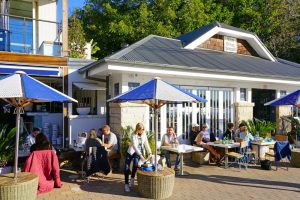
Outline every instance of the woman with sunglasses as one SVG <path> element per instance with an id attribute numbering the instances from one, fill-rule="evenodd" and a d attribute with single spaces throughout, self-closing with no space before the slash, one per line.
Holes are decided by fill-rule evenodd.
<path id="1" fill-rule="evenodd" d="M 216 157 L 217 161 L 217 165 L 220 165 L 220 158 L 221 158 L 220 154 L 216 152 L 213 148 L 204 142 L 205 141 L 204 138 L 205 132 L 206 134 L 207 127 L 204 123 L 201 127 L 201 130 L 197 136 L 195 140 L 197 146 L 199 146 L 206 149 L 212 154 Z"/>
<path id="2" fill-rule="evenodd" d="M 144 134 L 144 126 L 142 123 L 138 123 L 134 132 L 132 133 L 131 142 L 130 146 L 129 146 L 125 160 L 125 167 L 124 171 L 125 179 L 125 192 L 130 192 L 130 188 L 133 187 L 134 183 L 134 178 L 137 170 L 138 164 L 140 160 L 144 163 L 145 161 L 144 154 L 145 156 L 145 148 L 149 156 L 151 156 L 151 151 L 146 134 Z M 133 164 L 131 174 L 131 178 L 129 183 L 130 168 L 130 164 L 133 159 Z"/>

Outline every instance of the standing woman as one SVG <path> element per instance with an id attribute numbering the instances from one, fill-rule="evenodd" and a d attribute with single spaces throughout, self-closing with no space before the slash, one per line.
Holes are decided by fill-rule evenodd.
<path id="1" fill-rule="evenodd" d="M 130 192 L 130 187 L 133 187 L 134 183 L 134 178 L 137 170 L 139 159 L 143 162 L 145 161 L 144 154 L 145 156 L 145 148 L 149 156 L 151 156 L 151 150 L 148 141 L 147 137 L 144 133 L 144 126 L 142 123 L 138 123 L 135 130 L 132 134 L 131 139 L 131 143 L 127 151 L 127 153 L 125 161 L 125 167 L 124 171 L 125 179 L 125 192 Z M 129 184 L 130 167 L 130 164 L 133 159 L 133 164 L 131 174 L 131 179 Z"/>

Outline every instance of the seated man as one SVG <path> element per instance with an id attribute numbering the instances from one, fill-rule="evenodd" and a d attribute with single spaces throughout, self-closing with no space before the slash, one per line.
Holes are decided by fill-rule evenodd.
<path id="1" fill-rule="evenodd" d="M 195 140 L 199 132 L 199 126 L 196 122 L 196 124 L 194 124 L 192 130 L 189 135 L 190 143 L 192 145 L 196 145 L 196 144 Z"/>
<path id="2" fill-rule="evenodd" d="M 221 157 L 219 153 L 218 153 L 210 146 L 204 141 L 207 141 L 203 138 L 207 128 L 207 125 L 205 124 L 203 124 L 201 128 L 201 130 L 199 134 L 197 136 L 195 140 L 197 146 L 198 146 L 202 147 L 206 149 L 212 154 L 216 157 L 217 161 L 218 166 L 220 163 L 220 159 Z"/>
<path id="3" fill-rule="evenodd" d="M 162 146 L 172 146 L 172 144 L 179 144 L 175 133 L 173 127 L 168 127 L 167 129 L 167 133 L 163 135 L 162 142 Z M 168 151 L 163 151 L 165 154 L 167 165 L 170 169 L 171 167 L 170 152 Z M 180 154 L 176 153 L 176 163 L 175 170 L 179 170 L 180 160 L 179 155 Z"/>
<path id="4" fill-rule="evenodd" d="M 115 157 L 118 153 L 118 141 L 116 136 L 112 131 L 111 133 L 109 125 L 104 125 L 102 129 L 102 141 L 103 145 L 108 152 L 108 157 L 109 159 Z"/>

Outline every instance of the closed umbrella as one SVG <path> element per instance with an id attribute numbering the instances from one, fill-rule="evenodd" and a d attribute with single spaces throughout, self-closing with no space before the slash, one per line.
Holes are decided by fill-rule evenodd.
<path id="1" fill-rule="evenodd" d="M 29 76 L 24 72 L 18 71 L 13 74 L 8 75 L 0 78 L 0 98 L 7 102 L 15 107 L 16 119 L 16 141 L 15 154 L 14 173 L 14 177 L 16 181 L 17 179 L 18 155 L 19 146 L 20 120 L 20 116 L 22 108 L 23 107 L 33 102 L 77 102 L 76 100 L 62 93 L 39 81 Z"/>
<path id="2" fill-rule="evenodd" d="M 159 78 L 155 78 L 132 90 L 120 95 L 108 100 L 108 102 L 120 103 L 125 102 L 130 102 L 146 104 L 153 108 L 155 112 L 155 169 L 157 172 L 157 143 L 158 121 L 158 117 L 157 110 L 164 105 L 170 103 L 198 102 L 207 102 L 207 100 L 203 98 L 197 96 L 183 89 L 171 84 L 164 81 Z"/>

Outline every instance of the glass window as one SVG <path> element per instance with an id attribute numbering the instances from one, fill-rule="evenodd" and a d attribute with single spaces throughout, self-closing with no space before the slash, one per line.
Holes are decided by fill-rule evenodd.
<path id="1" fill-rule="evenodd" d="M 137 87 L 140 86 L 140 83 L 134 82 L 129 82 L 128 85 L 128 89 L 129 91 L 132 90 Z"/>
<path id="2" fill-rule="evenodd" d="M 247 92 L 246 88 L 240 88 L 240 101 L 247 101 L 247 93 L 245 92 Z"/>
<path id="3" fill-rule="evenodd" d="M 79 112 L 82 112 L 82 110 L 90 109 L 89 110 L 85 112 L 89 112 L 85 115 L 97 115 L 97 91 L 93 90 L 81 90 L 76 87 L 73 87 L 73 97 L 78 100 L 78 104 L 73 104 L 73 115 L 80 114 Z M 81 109 L 76 109 L 79 108 Z"/>
<path id="4" fill-rule="evenodd" d="M 288 93 L 284 90 L 280 90 L 280 97 L 282 97 L 286 95 Z"/>
<path id="5" fill-rule="evenodd" d="M 114 86 L 114 96 L 118 96 L 119 94 L 119 83 L 115 83 Z"/>
<path id="6" fill-rule="evenodd" d="M 32 20 L 19 18 L 10 17 L 9 23 L 10 39 L 10 50 L 13 52 L 28 53 L 32 53 L 33 51 L 33 24 Z"/>

